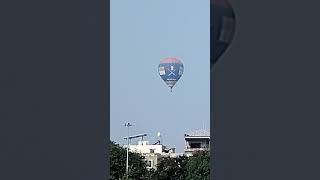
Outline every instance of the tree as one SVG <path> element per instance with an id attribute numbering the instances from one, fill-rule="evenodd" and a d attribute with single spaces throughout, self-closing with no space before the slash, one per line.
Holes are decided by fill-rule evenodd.
<path id="1" fill-rule="evenodd" d="M 126 173 L 126 149 L 120 146 L 114 142 L 110 142 L 110 179 L 115 180 L 120 179 L 125 177 Z M 147 166 L 143 156 L 139 155 L 141 154 L 129 152 L 129 178 L 131 178 L 136 180 L 140 180 L 145 179 L 144 177 L 147 172 L 146 166 Z"/>
<path id="2" fill-rule="evenodd" d="M 152 168 L 148 170 L 147 171 L 144 177 L 145 180 L 156 180 L 157 178 L 156 170 Z"/>
<path id="3" fill-rule="evenodd" d="M 110 179 L 114 179 L 114 180 L 122 178 L 125 174 L 126 168 L 126 153 L 125 149 L 124 149 L 114 142 L 110 142 Z"/>
<path id="4" fill-rule="evenodd" d="M 143 180 L 147 172 L 147 164 L 144 157 L 137 153 L 133 153 L 129 152 L 129 178 L 132 178 L 136 180 Z"/>
<path id="5" fill-rule="evenodd" d="M 190 157 L 188 162 L 186 165 L 186 172 L 185 179 L 204 180 L 209 180 L 210 178 L 210 155 L 208 151 L 204 151 L 206 152 L 199 152 Z"/>
<path id="6" fill-rule="evenodd" d="M 185 156 L 179 156 L 174 158 L 170 157 L 162 157 L 158 165 L 157 164 L 157 169 L 152 176 L 149 176 L 153 179 L 158 180 L 170 180 L 170 179 L 174 180 L 185 179 L 185 167 L 188 161 L 188 158 Z"/>
<path id="7" fill-rule="evenodd" d="M 201 151 L 196 153 L 190 157 L 185 156 L 171 157 L 162 157 L 159 162 L 157 166 L 157 170 L 151 169 L 147 171 L 147 164 L 143 156 L 137 153 L 129 153 L 129 179 L 140 180 L 205 180 L 210 178 L 210 156 L 208 151 Z M 110 175 L 112 180 L 125 179 L 126 167 L 126 149 L 120 146 L 114 142 L 111 142 L 110 159 Z"/>

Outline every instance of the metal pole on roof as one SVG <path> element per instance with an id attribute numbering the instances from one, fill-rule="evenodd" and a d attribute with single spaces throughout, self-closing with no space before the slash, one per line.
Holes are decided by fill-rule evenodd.
<path id="1" fill-rule="evenodd" d="M 126 176 L 128 180 L 129 170 L 129 130 L 130 126 L 133 126 L 129 123 L 127 123 L 124 125 L 128 128 L 127 137 L 127 150 L 126 165 Z"/>

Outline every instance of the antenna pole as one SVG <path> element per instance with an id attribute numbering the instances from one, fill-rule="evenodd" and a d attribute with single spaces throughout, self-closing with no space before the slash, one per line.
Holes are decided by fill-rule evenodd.
<path id="1" fill-rule="evenodd" d="M 125 125 L 128 129 L 127 134 L 127 150 L 126 165 L 126 176 L 128 180 L 129 170 L 129 127 L 132 126 L 130 123 L 126 123 Z"/>
<path id="2" fill-rule="evenodd" d="M 161 136 L 160 132 L 158 132 L 157 136 L 158 138 L 158 142 L 160 146 L 161 143 Z"/>

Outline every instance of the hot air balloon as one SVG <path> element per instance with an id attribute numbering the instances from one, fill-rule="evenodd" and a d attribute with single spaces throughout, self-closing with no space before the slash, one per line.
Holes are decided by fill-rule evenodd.
<path id="1" fill-rule="evenodd" d="M 220 57 L 225 51 L 231 42 L 233 38 L 235 30 L 235 15 L 233 9 L 230 4 L 227 0 L 210 0 L 210 55 L 210 64 L 211 70 Z"/>
<path id="2" fill-rule="evenodd" d="M 160 76 L 169 87 L 170 87 L 172 93 L 172 89 L 182 75 L 184 70 L 184 67 L 181 61 L 178 59 L 174 57 L 169 57 L 162 59 L 158 67 L 158 71 Z"/>

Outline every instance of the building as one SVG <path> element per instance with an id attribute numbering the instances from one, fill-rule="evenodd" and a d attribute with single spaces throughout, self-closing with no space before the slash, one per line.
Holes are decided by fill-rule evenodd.
<path id="1" fill-rule="evenodd" d="M 149 141 L 144 140 L 140 140 L 137 145 L 129 145 L 130 151 L 142 154 L 147 154 L 152 153 L 157 154 L 170 153 L 175 152 L 175 148 L 171 148 L 169 149 L 165 147 L 167 146 L 162 145 L 159 141 L 153 144 L 149 144 Z"/>
<path id="2" fill-rule="evenodd" d="M 185 147 L 184 152 L 186 156 L 192 156 L 195 152 L 200 151 L 209 151 L 210 149 L 210 133 L 204 130 L 198 130 L 200 131 L 193 132 L 189 134 L 185 134 L 184 136 L 185 140 Z"/>
<path id="3" fill-rule="evenodd" d="M 145 157 L 148 166 L 146 167 L 149 169 L 154 168 L 152 169 L 157 169 L 157 165 L 161 158 L 166 156 L 175 157 L 181 154 L 175 153 L 175 148 L 167 148 L 165 145 L 161 144 L 161 143 L 159 139 L 156 143 L 150 144 L 149 145 L 149 141 L 143 140 L 143 138 L 137 142 L 139 143 L 137 144 L 130 144 L 129 147 L 129 151 L 131 152 L 138 153 Z M 132 138 L 147 136 L 145 134 L 143 135 L 132 136 Z"/>
<path id="4" fill-rule="evenodd" d="M 210 133 L 204 130 L 199 130 L 201 131 L 198 131 L 187 134 L 184 135 L 185 142 L 185 146 L 184 153 L 177 153 L 175 152 L 175 148 L 168 148 L 160 142 L 160 134 L 158 134 L 158 141 L 152 144 L 148 143 L 150 142 L 142 138 L 148 135 L 145 134 L 137 135 L 129 137 L 129 139 L 140 138 L 142 139 L 140 140 L 139 140 L 137 144 L 129 144 L 129 151 L 131 152 L 138 153 L 145 157 L 145 159 L 147 162 L 147 168 L 149 169 L 154 168 L 152 169 L 157 169 L 157 165 L 160 161 L 162 157 L 175 157 L 184 155 L 188 156 L 192 156 L 195 152 L 209 150 L 210 148 Z"/>

